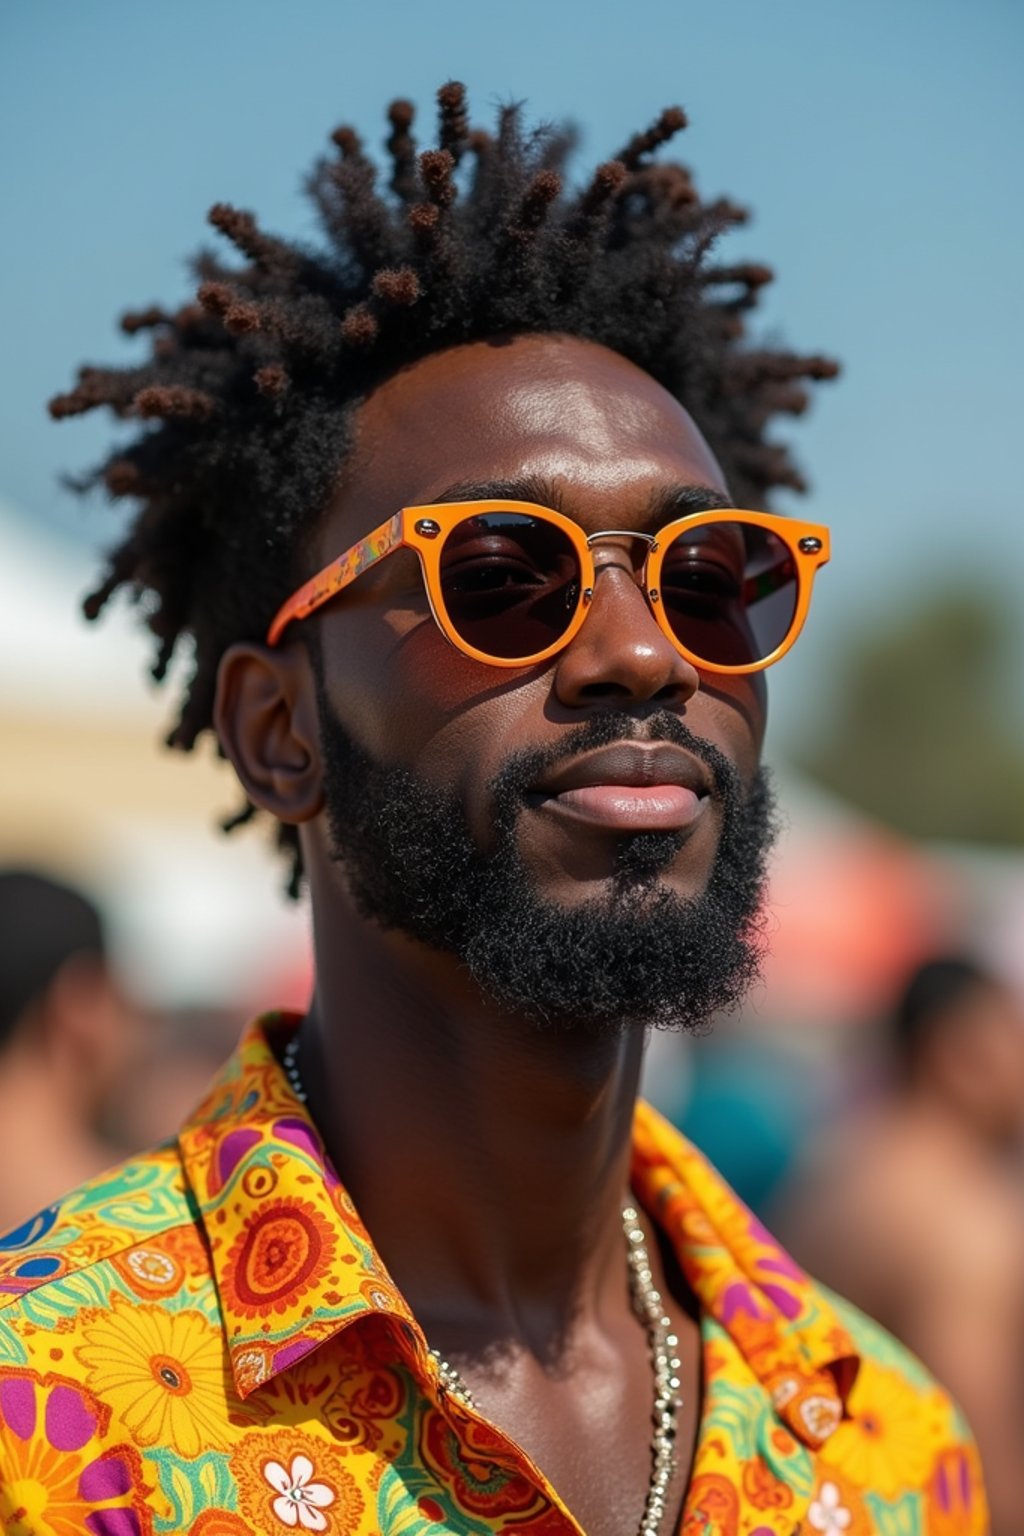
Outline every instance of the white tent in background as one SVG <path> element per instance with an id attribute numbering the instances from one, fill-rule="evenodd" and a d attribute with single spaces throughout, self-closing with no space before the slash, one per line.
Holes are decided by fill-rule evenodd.
<path id="1" fill-rule="evenodd" d="M 208 744 L 190 756 L 162 749 L 169 708 L 168 689 L 156 689 L 145 674 L 150 648 L 129 605 L 119 601 L 93 626 L 80 613 L 81 596 L 95 577 L 98 559 L 45 530 L 38 530 L 0 500 L 0 863 L 29 863 L 80 882 L 97 896 L 110 916 L 115 940 L 129 978 L 141 996 L 155 1004 L 268 1005 L 296 1000 L 267 994 L 281 975 L 301 971 L 307 943 L 305 917 L 282 896 L 282 872 L 263 839 L 254 834 L 223 839 L 215 823 L 239 803 L 237 784 Z"/>

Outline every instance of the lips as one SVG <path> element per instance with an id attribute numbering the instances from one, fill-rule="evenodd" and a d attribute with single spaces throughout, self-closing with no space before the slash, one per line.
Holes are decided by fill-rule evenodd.
<path id="1" fill-rule="evenodd" d="M 702 814 L 711 791 L 710 775 L 703 762 L 674 744 L 622 742 L 573 759 L 544 776 L 531 788 L 530 801 L 539 809 L 621 832 L 681 830 L 693 824 Z"/>

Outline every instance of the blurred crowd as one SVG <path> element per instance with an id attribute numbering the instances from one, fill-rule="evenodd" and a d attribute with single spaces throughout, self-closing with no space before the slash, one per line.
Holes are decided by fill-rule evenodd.
<path id="1" fill-rule="evenodd" d="M 948 953 L 917 964 L 901 980 L 887 1010 L 877 1019 L 864 1019 L 822 1058 L 748 1018 L 692 1045 L 684 1074 L 650 1073 L 650 1078 L 670 1085 L 659 1104 L 703 1150 L 806 1270 L 872 1316 L 910 1347 L 957 1399 L 981 1447 L 996 1536 L 1019 1532 L 1024 1485 L 1020 1438 L 1024 1409 L 1024 1000 L 1018 987 L 977 959 Z M 659 1070 L 674 1049 L 655 1038 Z M 912 1443 L 916 1425 L 909 1419 L 900 1432 Z"/>
<path id="2" fill-rule="evenodd" d="M 155 1011 L 130 995 L 113 964 L 103 919 L 95 903 L 81 891 L 31 868 L 0 869 L 0 1233 L 6 1232 L 122 1156 L 173 1136 L 234 1044 L 242 1020 L 228 1011 L 204 1008 Z"/>
<path id="3" fill-rule="evenodd" d="M 776 1190 L 768 1219 L 804 1266 L 880 1321 L 914 1350 L 956 1397 L 982 1448 L 996 1533 L 1018 1529 L 1024 1490 L 1019 1428 L 1024 1412 L 1024 1004 L 1006 985 L 970 959 L 943 956 L 919 967 L 909 979 L 887 1025 L 884 1087 L 821 1131 L 798 1156 L 792 1172 Z"/>
<path id="4" fill-rule="evenodd" d="M 1015 1530 L 1024 1492 L 1018 1433 L 1024 1412 L 1024 1003 L 1014 984 L 972 956 L 946 953 L 916 965 L 903 976 L 887 1010 L 822 1051 L 795 1049 L 783 1032 L 750 1015 L 698 1041 L 656 1036 L 652 1044 L 651 1097 L 691 1136 L 807 1269 L 876 1318 L 912 1348 L 958 1399 L 982 1447 L 997 1536 Z M 82 892 L 31 868 L 0 869 L 0 1230 L 12 1241 L 34 1213 L 124 1154 L 173 1135 L 233 1045 L 244 1016 L 225 1008 L 158 1009 L 135 1001 L 118 976 L 97 905 Z"/>

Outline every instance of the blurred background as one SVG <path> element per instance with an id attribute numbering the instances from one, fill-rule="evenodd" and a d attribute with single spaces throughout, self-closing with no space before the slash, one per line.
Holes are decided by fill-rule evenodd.
<path id="1" fill-rule="evenodd" d="M 633 11 L 598 0 L 522 0 L 514 7 L 306 0 L 286 10 L 265 0 L 76 6 L 42 0 L 5 7 L 0 18 L 0 204 L 3 208 L 0 506 L 0 865 L 40 871 L 85 891 L 102 913 L 120 1025 L 100 1024 L 70 1059 L 94 1061 L 97 1087 L 77 1106 L 89 1133 L 66 1167 L 172 1132 L 250 1011 L 304 1002 L 309 984 L 306 913 L 283 898 L 281 873 L 258 834 L 221 838 L 215 824 L 237 801 L 229 774 L 210 749 L 188 759 L 160 749 L 166 706 L 146 677 L 147 647 L 124 607 L 88 632 L 77 606 L 116 527 L 109 507 L 82 503 L 59 480 L 105 454 L 112 428 L 96 415 L 53 426 L 43 408 L 79 363 L 129 360 L 134 346 L 114 327 L 121 309 L 185 298 L 185 258 L 206 240 L 205 211 L 218 198 L 256 209 L 268 228 L 313 237 L 301 178 L 339 120 L 356 124 L 371 146 L 382 141 L 384 103 L 407 94 L 429 115 L 435 88 L 449 76 L 466 80 L 478 120 L 515 97 L 536 117 L 577 123 L 581 172 L 678 99 L 692 120 L 679 148 L 706 193 L 727 192 L 755 212 L 728 247 L 777 269 L 760 319 L 764 334 L 841 358 L 845 371 L 792 434 L 813 489 L 804 514 L 832 524 L 834 553 L 801 644 L 773 675 L 769 751 L 788 818 L 772 881 L 766 980 L 743 1014 L 701 1041 L 654 1041 L 656 1100 L 701 1143 L 747 1200 L 815 1254 L 807 1177 L 840 1127 L 926 1103 L 925 1134 L 960 1136 L 1014 1200 L 1024 1187 L 1006 1094 L 1017 1081 L 1008 1056 L 990 1055 L 999 1134 L 976 1108 L 955 1103 L 971 1054 L 928 1086 L 895 1023 L 914 968 L 933 955 L 966 957 L 984 980 L 937 998 L 935 1017 L 972 1018 L 998 995 L 1005 1023 L 1024 988 L 1024 535 L 1018 461 L 1024 378 L 1024 201 L 1019 197 L 1024 11 L 1011 0 L 865 0 L 843 7 L 812 0 L 653 0 Z M 0 1044 L 0 1096 L 11 1065 L 12 1044 Z"/>

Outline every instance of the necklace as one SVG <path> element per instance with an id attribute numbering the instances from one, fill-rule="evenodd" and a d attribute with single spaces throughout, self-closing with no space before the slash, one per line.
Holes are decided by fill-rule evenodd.
<path id="1" fill-rule="evenodd" d="M 626 1244 L 631 1300 L 635 1312 L 645 1329 L 651 1356 L 654 1381 L 652 1451 L 652 1470 L 638 1536 L 657 1536 L 666 1512 L 666 1495 L 677 1461 L 675 1445 L 676 1421 L 682 1402 L 680 1395 L 678 1340 L 653 1279 L 645 1234 L 639 1223 L 638 1211 L 630 1204 L 621 1211 Z M 428 1349 L 445 1389 L 475 1411 L 480 1411 L 474 1397 L 458 1371 L 435 1348 Z M 307 1095 L 298 1067 L 299 1033 L 295 1033 L 282 1052 L 282 1067 L 298 1102 L 307 1104 Z"/>

